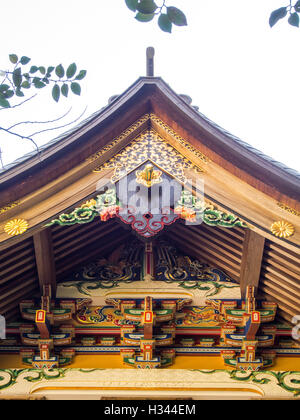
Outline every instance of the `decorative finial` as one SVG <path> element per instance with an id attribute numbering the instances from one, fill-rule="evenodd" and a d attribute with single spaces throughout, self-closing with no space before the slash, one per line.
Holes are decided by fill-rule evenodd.
<path id="1" fill-rule="evenodd" d="M 155 51 L 153 47 L 148 47 L 146 51 L 147 64 L 146 65 L 146 75 L 151 77 L 154 76 L 154 57 Z"/>

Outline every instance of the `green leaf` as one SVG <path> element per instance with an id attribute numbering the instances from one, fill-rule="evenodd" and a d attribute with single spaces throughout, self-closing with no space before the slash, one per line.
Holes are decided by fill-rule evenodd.
<path id="1" fill-rule="evenodd" d="M 158 24 L 160 28 L 162 31 L 171 33 L 172 29 L 172 23 L 169 18 L 167 14 L 161 14 L 158 19 Z"/>
<path id="2" fill-rule="evenodd" d="M 75 82 L 71 83 L 71 86 L 70 86 L 73 93 L 77 95 L 80 95 L 81 93 L 81 88 L 79 84 Z"/>
<path id="3" fill-rule="evenodd" d="M 60 78 L 64 77 L 65 73 L 65 71 L 62 65 L 61 64 L 59 65 L 55 68 L 55 72 L 58 77 Z"/>
<path id="4" fill-rule="evenodd" d="M 299 0 L 295 3 L 294 8 L 296 12 L 300 12 L 300 0 Z"/>
<path id="5" fill-rule="evenodd" d="M 28 81 L 24 81 L 21 85 L 22 88 L 29 89 L 31 85 L 30 84 Z"/>
<path id="6" fill-rule="evenodd" d="M 42 82 L 40 77 L 35 77 L 32 82 L 35 88 L 40 89 L 44 87 L 45 87 L 45 83 Z"/>
<path id="7" fill-rule="evenodd" d="M 288 19 L 288 23 L 293 26 L 298 27 L 299 27 L 299 15 L 295 12 L 296 13 L 291 13 Z"/>
<path id="8" fill-rule="evenodd" d="M 51 74 L 52 72 L 55 68 L 56 67 L 50 66 L 47 68 L 47 73 Z"/>
<path id="9" fill-rule="evenodd" d="M 142 0 L 137 4 L 136 9 L 139 12 L 143 14 L 151 14 L 155 12 L 157 8 L 157 6 L 153 0 Z"/>
<path id="10" fill-rule="evenodd" d="M 167 15 L 171 22 L 178 26 L 186 26 L 187 24 L 187 20 L 185 14 L 179 9 L 175 7 L 167 7 Z"/>
<path id="11" fill-rule="evenodd" d="M 15 94 L 16 92 L 16 96 L 21 97 L 25 96 L 24 95 L 24 93 L 19 89 L 21 88 L 17 88 Z"/>
<path id="12" fill-rule="evenodd" d="M 61 92 L 63 96 L 64 95 L 66 97 L 68 96 L 69 88 L 67 84 L 63 84 L 61 88 Z"/>
<path id="13" fill-rule="evenodd" d="M 1 84 L 0 87 L 0 92 L 3 92 L 9 89 L 9 85 L 5 84 Z"/>
<path id="14" fill-rule="evenodd" d="M 139 21 L 140 22 L 148 22 L 152 20 L 155 14 L 154 13 L 150 14 L 145 14 L 138 12 L 135 17 L 135 19 Z"/>
<path id="15" fill-rule="evenodd" d="M 10 105 L 8 101 L 4 97 L 0 95 L 0 106 L 4 108 L 10 108 Z"/>
<path id="16" fill-rule="evenodd" d="M 10 54 L 9 57 L 9 61 L 10 59 L 11 63 L 16 64 L 18 61 L 18 56 L 14 54 Z"/>
<path id="17" fill-rule="evenodd" d="M 269 23 L 270 27 L 273 27 L 280 19 L 284 18 L 287 14 L 287 7 L 281 7 L 281 8 L 274 10 L 271 14 L 269 19 Z"/>
<path id="18" fill-rule="evenodd" d="M 127 6 L 130 10 L 135 12 L 137 8 L 138 2 L 138 0 L 125 0 L 125 2 Z"/>
<path id="19" fill-rule="evenodd" d="M 20 67 L 16 69 L 13 72 L 12 76 L 13 82 L 16 87 L 19 87 L 21 85 L 22 81 L 21 67 L 20 69 Z"/>
<path id="20" fill-rule="evenodd" d="M 13 95 L 14 97 L 14 91 L 12 90 L 8 90 L 4 92 L 3 95 L 6 99 L 8 99 L 12 97 Z"/>
<path id="21" fill-rule="evenodd" d="M 67 69 L 66 74 L 68 79 L 72 78 L 75 74 L 77 70 L 77 67 L 75 63 L 72 63 Z"/>
<path id="22" fill-rule="evenodd" d="M 25 65 L 29 63 L 31 59 L 29 57 L 23 56 L 22 56 L 20 60 L 20 63 L 23 65 Z"/>
<path id="23" fill-rule="evenodd" d="M 52 96 L 55 101 L 58 102 L 60 97 L 60 88 L 56 83 L 53 87 L 52 92 Z"/>
<path id="24" fill-rule="evenodd" d="M 46 71 L 45 67 L 43 66 L 41 66 L 38 68 L 41 74 L 45 75 Z"/>
<path id="25" fill-rule="evenodd" d="M 87 71 L 85 70 L 81 70 L 76 77 L 75 80 L 82 80 L 86 75 Z"/>
<path id="26" fill-rule="evenodd" d="M 38 67 L 36 66 L 31 66 L 30 70 L 28 71 L 33 74 L 34 73 L 38 71 Z"/>

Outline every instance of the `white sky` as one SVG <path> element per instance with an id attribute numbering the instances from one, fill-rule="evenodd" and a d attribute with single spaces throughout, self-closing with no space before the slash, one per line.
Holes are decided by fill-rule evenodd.
<path id="1" fill-rule="evenodd" d="M 62 63 L 66 67 L 75 61 L 80 69 L 85 69 L 89 72 L 81 83 L 83 91 L 80 97 L 71 96 L 57 104 L 52 100 L 50 90 L 41 90 L 39 97 L 19 108 L 1 111 L 0 126 L 7 127 L 13 122 L 32 120 L 48 120 L 60 116 L 72 106 L 72 112 L 65 118 L 66 123 L 79 116 L 83 109 L 88 106 L 84 118 L 104 106 L 111 95 L 123 93 L 139 76 L 145 76 L 145 53 L 147 45 L 155 47 L 155 75 L 163 78 L 175 92 L 187 94 L 193 98 L 193 104 L 199 106 L 199 111 L 228 131 L 277 160 L 300 171 L 299 101 L 300 85 L 299 81 L 300 61 L 300 29 L 291 26 L 286 22 L 279 22 L 273 29 L 269 28 L 268 19 L 272 10 L 289 4 L 287 0 L 167 0 L 167 5 L 180 7 L 187 16 L 188 26 L 183 28 L 174 27 L 172 35 L 162 32 L 155 21 L 145 24 L 135 21 L 133 12 L 126 8 L 125 0 L 53 0 L 47 3 L 40 0 L 10 0 L 2 5 L 0 70 L 8 68 L 8 53 L 30 56 L 33 64 L 49 66 Z M 0 132 L 0 146 L 3 151 L 3 161 L 7 163 L 33 149 L 32 144 Z M 36 137 L 39 145 L 57 136 L 59 130 Z M 30 127 L 30 133 L 37 130 Z"/>

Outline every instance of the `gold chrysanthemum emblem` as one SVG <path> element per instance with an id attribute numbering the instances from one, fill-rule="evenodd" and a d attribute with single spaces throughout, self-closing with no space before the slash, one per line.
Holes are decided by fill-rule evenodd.
<path id="1" fill-rule="evenodd" d="M 28 228 L 28 223 L 26 220 L 22 219 L 15 219 L 8 222 L 7 222 L 4 228 L 5 231 L 8 235 L 13 236 L 19 235 L 25 232 Z"/>
<path id="2" fill-rule="evenodd" d="M 276 221 L 278 222 L 274 222 L 271 227 L 271 232 L 276 236 L 282 238 L 287 238 L 293 235 L 295 230 L 294 226 L 290 223 L 285 221 Z"/>

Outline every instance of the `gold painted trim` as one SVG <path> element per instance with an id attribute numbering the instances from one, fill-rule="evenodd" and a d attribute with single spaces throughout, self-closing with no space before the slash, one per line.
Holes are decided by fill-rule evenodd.
<path id="1" fill-rule="evenodd" d="M 180 182 L 186 183 L 187 179 L 183 171 L 189 169 L 193 170 L 196 174 L 201 174 L 205 171 L 179 152 L 176 148 L 168 143 L 157 133 L 152 129 L 147 129 L 134 140 L 118 153 L 101 165 L 92 171 L 100 174 L 104 169 L 114 169 L 114 174 L 111 179 L 112 184 L 116 182 L 139 167 L 146 162 L 149 161 L 160 169 L 169 174 Z"/>
<path id="2" fill-rule="evenodd" d="M 145 287 L 147 290 L 147 293 L 149 293 L 152 295 L 156 294 L 159 295 L 172 295 L 177 294 L 182 295 L 186 295 L 190 297 L 191 297 L 195 296 L 191 293 L 185 292 L 181 292 L 181 290 L 172 292 L 166 292 L 162 290 L 161 290 L 157 292 L 152 291 L 152 289 L 147 289 L 147 288 L 145 285 Z M 123 291 L 119 292 L 110 292 L 107 294 L 112 295 L 121 295 L 119 294 L 125 295 L 123 294 L 130 295 L 136 295 L 143 294 L 144 292 L 142 288 L 141 291 L 131 291 L 127 292 Z M 158 282 L 156 283 L 162 283 L 160 282 L 156 281 Z M 141 283 L 143 283 L 142 280 Z"/>
<path id="3" fill-rule="evenodd" d="M 156 123 L 175 139 L 178 143 L 190 152 L 195 156 L 195 158 L 199 159 L 206 164 L 210 162 L 211 160 L 201 152 L 194 147 L 187 141 L 179 135 L 160 119 L 153 113 L 147 113 L 128 128 L 124 131 L 110 143 L 97 152 L 86 159 L 89 163 L 93 162 L 117 145 L 129 135 L 133 132 L 143 124 L 148 121 Z"/>
<path id="4" fill-rule="evenodd" d="M 288 206 L 283 203 L 277 202 L 277 206 L 281 208 L 281 209 L 294 215 L 300 217 L 300 211 L 298 211 Z"/>
<path id="5" fill-rule="evenodd" d="M 1 208 L 0 209 L 0 215 L 4 214 L 6 212 L 14 208 L 20 204 L 20 201 L 16 201 L 12 203 L 5 206 Z"/>
<path id="6" fill-rule="evenodd" d="M 211 160 L 201 152 L 195 148 L 188 142 L 179 135 L 153 113 L 151 113 L 150 116 L 151 121 L 155 122 L 173 137 L 175 138 L 178 143 L 179 143 L 185 148 L 192 153 L 195 157 L 199 159 L 206 164 L 210 162 Z"/>
<path id="7" fill-rule="evenodd" d="M 88 162 L 93 162 L 110 150 L 119 143 L 130 134 L 136 130 L 138 128 L 150 118 L 150 114 L 145 114 L 145 115 L 134 123 L 128 128 L 124 131 L 110 143 L 94 154 L 88 158 L 87 159 Z"/>
<path id="8" fill-rule="evenodd" d="M 257 394 L 264 397 L 264 392 L 251 388 L 227 387 L 183 387 L 178 388 L 173 386 L 171 387 L 149 387 L 148 388 L 146 384 L 142 387 L 113 387 L 105 386 L 107 387 L 87 386 L 74 386 L 50 387 L 43 387 L 30 391 L 30 395 L 38 392 L 55 390 L 56 391 L 87 391 L 114 390 L 139 391 L 189 391 L 212 392 L 219 392 L 217 393 L 226 392 L 248 392 Z"/>

